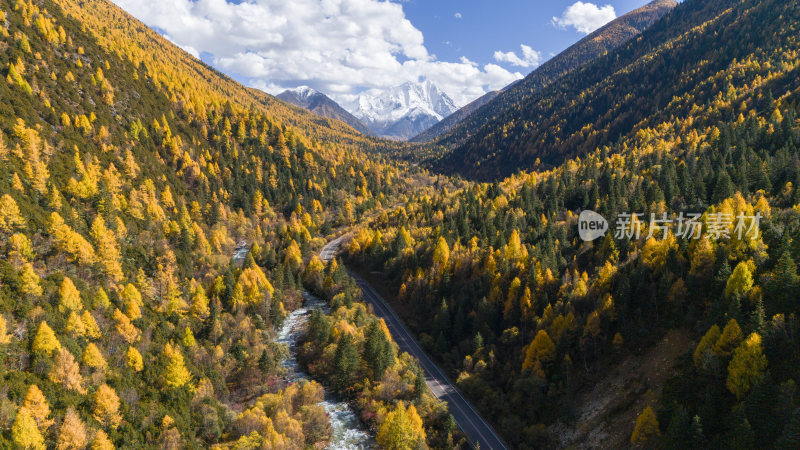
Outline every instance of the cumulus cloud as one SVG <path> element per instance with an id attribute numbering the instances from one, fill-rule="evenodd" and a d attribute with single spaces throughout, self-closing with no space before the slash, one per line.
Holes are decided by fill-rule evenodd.
<path id="1" fill-rule="evenodd" d="M 523 76 L 492 64 L 481 67 L 474 63 L 440 61 L 426 49 L 422 33 L 406 18 L 401 4 L 376 0 L 251 0 L 236 4 L 226 0 L 112 0 L 149 26 L 159 30 L 175 43 L 195 55 L 201 54 L 215 66 L 251 86 L 277 93 L 284 88 L 307 85 L 331 95 L 337 100 L 364 90 L 387 88 L 411 81 L 429 80 L 441 88 L 459 104 L 465 104 L 488 90 L 500 88 Z"/>
<path id="2" fill-rule="evenodd" d="M 568 27 L 574 27 L 577 31 L 587 34 L 597 29 L 616 18 L 616 14 L 613 6 L 607 5 L 600 7 L 593 3 L 577 1 L 565 9 L 560 17 L 553 17 L 551 23 L 555 26 L 565 30 Z"/>
<path id="3" fill-rule="evenodd" d="M 538 66 L 541 62 L 541 53 L 524 44 L 521 44 L 521 56 L 519 56 L 513 52 L 507 52 L 495 51 L 494 55 L 494 59 L 499 62 L 505 62 L 515 66 L 526 67 L 526 68 Z"/>

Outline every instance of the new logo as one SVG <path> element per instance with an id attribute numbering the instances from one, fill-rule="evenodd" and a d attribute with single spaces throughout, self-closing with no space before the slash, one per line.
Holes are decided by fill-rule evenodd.
<path id="1" fill-rule="evenodd" d="M 604 217 L 594 211 L 588 210 L 584 210 L 579 214 L 578 223 L 579 235 L 582 240 L 587 241 L 592 241 L 605 234 L 609 227 L 608 223 Z"/>

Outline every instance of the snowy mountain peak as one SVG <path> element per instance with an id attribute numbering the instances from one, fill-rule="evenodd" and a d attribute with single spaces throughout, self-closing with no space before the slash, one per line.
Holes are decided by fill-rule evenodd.
<path id="1" fill-rule="evenodd" d="M 458 108 L 450 97 L 431 82 L 427 80 L 421 83 L 408 82 L 388 89 L 382 92 L 378 91 L 364 92 L 351 102 L 343 105 L 347 109 L 354 115 L 369 126 L 376 134 L 387 137 L 401 139 L 407 139 L 455 112 Z"/>
<path id="2" fill-rule="evenodd" d="M 363 134 L 372 134 L 368 127 L 334 101 L 324 94 L 307 86 L 302 86 L 295 88 L 286 90 L 276 96 L 277 98 L 321 116 L 342 121 Z"/>
<path id="3" fill-rule="evenodd" d="M 293 93 L 300 99 L 304 100 L 309 98 L 320 93 L 309 86 L 300 86 L 295 88 L 286 90 Z"/>

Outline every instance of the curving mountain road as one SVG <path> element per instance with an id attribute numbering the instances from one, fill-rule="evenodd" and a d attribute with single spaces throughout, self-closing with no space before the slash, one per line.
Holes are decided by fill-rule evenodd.
<path id="1" fill-rule="evenodd" d="M 418 359 L 423 370 L 427 386 L 438 399 L 447 403 L 450 411 L 458 425 L 466 435 L 474 447 L 478 445 L 482 449 L 506 449 L 505 445 L 489 424 L 481 418 L 477 411 L 449 380 L 443 372 L 428 356 L 421 348 L 401 320 L 372 286 L 356 274 L 348 270 L 348 272 L 356 281 L 363 293 L 363 300 L 373 306 L 374 313 L 385 321 L 389 330 L 401 351 L 407 352 Z M 320 258 L 327 262 L 334 258 L 344 237 L 344 235 L 326 244 L 320 252 Z"/>

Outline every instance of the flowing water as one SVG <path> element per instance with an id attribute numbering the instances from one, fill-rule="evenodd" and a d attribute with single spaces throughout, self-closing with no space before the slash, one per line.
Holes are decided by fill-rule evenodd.
<path id="1" fill-rule="evenodd" d="M 335 398 L 332 394 L 325 390 L 325 400 L 320 403 L 328 414 L 332 430 L 331 436 L 328 448 L 339 450 L 369 449 L 375 447 L 374 441 L 358 419 L 348 404 Z M 277 341 L 286 344 L 290 349 L 289 357 L 282 362 L 287 369 L 287 378 L 291 381 L 311 380 L 309 376 L 301 370 L 296 359 L 296 344 L 312 311 L 318 308 L 326 310 L 327 306 L 322 300 L 304 292 L 304 302 L 302 306 L 289 314 L 279 332 Z"/>

